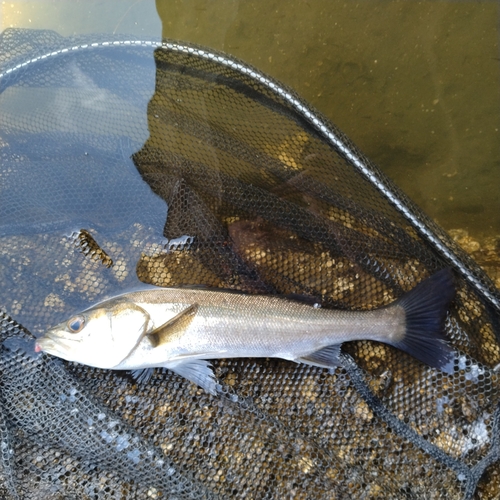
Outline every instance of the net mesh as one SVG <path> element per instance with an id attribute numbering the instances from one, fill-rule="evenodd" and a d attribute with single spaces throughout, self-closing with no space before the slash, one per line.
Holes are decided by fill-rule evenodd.
<path id="1" fill-rule="evenodd" d="M 186 45 L 98 37 L 65 39 L 52 32 L 8 29 L 0 36 L 0 321 L 2 346 L 0 361 L 0 495 L 5 499 L 240 498 L 252 499 L 435 498 L 499 498 L 499 444 L 499 293 L 475 263 L 383 176 L 339 131 L 289 90 L 228 56 Z M 138 282 L 162 286 L 205 285 L 258 293 L 307 296 L 326 307 L 364 310 L 386 305 L 444 266 L 455 268 L 458 292 L 446 322 L 447 334 L 459 354 L 454 375 L 443 374 L 388 346 L 368 341 L 343 344 L 342 368 L 327 370 L 275 359 L 220 359 L 213 366 L 223 391 L 215 397 L 169 371 L 157 370 L 147 383 L 137 383 L 127 373 L 94 369 L 33 352 L 33 337 L 98 301 L 136 287 Z"/>

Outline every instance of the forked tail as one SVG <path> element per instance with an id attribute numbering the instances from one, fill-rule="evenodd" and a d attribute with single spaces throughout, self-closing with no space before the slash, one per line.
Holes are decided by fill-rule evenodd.
<path id="1" fill-rule="evenodd" d="M 439 271 L 419 284 L 414 288 L 396 301 L 394 305 L 398 305 L 404 308 L 406 315 L 406 331 L 403 339 L 390 344 L 404 351 L 423 362 L 429 365 L 449 374 L 453 373 L 455 355 L 452 349 L 448 344 L 444 335 L 444 325 L 448 308 L 455 295 L 455 287 L 453 275 L 451 269 L 447 268 Z"/>

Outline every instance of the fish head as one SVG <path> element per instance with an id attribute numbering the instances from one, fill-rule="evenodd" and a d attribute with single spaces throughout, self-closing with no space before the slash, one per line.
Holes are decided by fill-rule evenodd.
<path id="1" fill-rule="evenodd" d="M 148 313 L 131 301 L 125 300 L 110 300 L 73 316 L 69 319 L 51 328 L 41 337 L 36 341 L 35 350 L 45 352 L 64 359 L 99 368 L 112 369 L 122 361 L 133 351 L 147 331 L 150 318 Z"/>

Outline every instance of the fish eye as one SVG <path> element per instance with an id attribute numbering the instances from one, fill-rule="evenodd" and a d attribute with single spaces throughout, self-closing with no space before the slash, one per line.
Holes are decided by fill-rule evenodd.
<path id="1" fill-rule="evenodd" d="M 85 319 L 82 315 L 77 315 L 68 320 L 67 325 L 68 328 L 71 333 L 77 333 L 81 331 L 85 325 Z"/>

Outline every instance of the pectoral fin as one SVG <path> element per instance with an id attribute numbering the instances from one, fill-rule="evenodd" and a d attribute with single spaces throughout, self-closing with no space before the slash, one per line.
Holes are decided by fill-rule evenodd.
<path id="1" fill-rule="evenodd" d="M 203 388 L 208 393 L 215 395 L 217 394 L 217 381 L 211 367 L 211 364 L 205 360 L 195 359 L 193 360 L 186 361 L 170 366 L 167 364 L 163 366 L 169 369 L 181 376 Z"/>
<path id="2" fill-rule="evenodd" d="M 174 338 L 183 334 L 195 316 L 198 309 L 198 304 L 193 304 L 148 334 L 148 336 L 153 346 L 157 347 L 172 340 Z"/>
<path id="3" fill-rule="evenodd" d="M 146 383 L 149 381 L 154 371 L 154 368 L 145 368 L 143 369 L 131 370 L 130 373 L 132 376 L 139 384 Z"/>
<path id="4" fill-rule="evenodd" d="M 300 362 L 311 365 L 326 368 L 332 368 L 336 367 L 340 365 L 339 358 L 341 344 L 337 344 L 335 345 L 327 346 L 306 356 L 301 357 L 295 359 L 296 362 Z"/>

